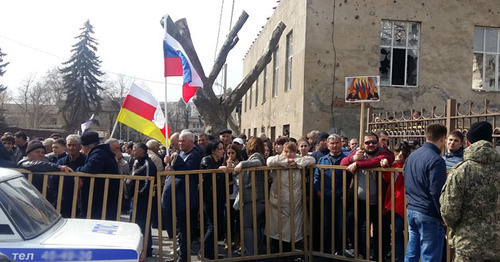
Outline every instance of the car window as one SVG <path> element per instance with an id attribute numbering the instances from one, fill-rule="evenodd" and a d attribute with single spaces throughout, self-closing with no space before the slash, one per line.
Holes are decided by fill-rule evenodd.
<path id="1" fill-rule="evenodd" d="M 37 236 L 49 229 L 50 227 L 60 219 L 60 215 L 40 193 L 24 178 L 20 177 L 15 179 L 9 180 L 0 184 L 0 203 L 6 214 L 25 239 L 29 239 Z"/>

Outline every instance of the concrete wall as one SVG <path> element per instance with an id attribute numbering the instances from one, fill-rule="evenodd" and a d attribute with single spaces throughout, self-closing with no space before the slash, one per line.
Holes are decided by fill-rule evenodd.
<path id="1" fill-rule="evenodd" d="M 280 3 L 277 7 L 273 15 L 263 29 L 260 35 L 250 48 L 248 53 L 244 61 L 244 74 L 253 68 L 259 57 L 267 50 L 268 42 L 276 25 L 281 21 L 287 26 L 279 41 L 278 58 L 279 71 L 278 78 L 278 96 L 273 98 L 272 92 L 273 76 L 273 60 L 268 64 L 267 69 L 266 102 L 262 101 L 264 81 L 264 73 L 261 73 L 258 82 L 258 107 L 255 106 L 255 82 L 252 89 L 247 92 L 247 104 L 243 97 L 241 129 L 248 135 L 249 127 L 253 136 L 253 129 L 257 127 L 257 134 L 261 132 L 262 126 L 269 137 L 271 127 L 276 127 L 276 136 L 281 135 L 283 131 L 283 125 L 290 125 L 290 134 L 294 137 L 301 137 L 303 128 L 303 113 L 305 109 L 303 103 L 304 81 L 304 72 L 305 36 L 306 2 L 302 0 L 287 0 Z M 293 32 L 293 51 L 292 74 L 292 85 L 291 90 L 285 91 L 285 77 L 286 43 L 287 35 Z M 248 100 L 250 96 L 248 92 L 252 92 L 252 104 L 250 109 Z"/>
<path id="2" fill-rule="evenodd" d="M 281 2 L 261 35 L 250 50 L 249 57 L 264 50 L 261 42 L 266 42 L 270 31 L 269 24 L 275 25 L 280 19 L 289 26 L 280 43 L 280 47 L 284 47 L 285 35 L 293 25 L 294 31 L 294 52 L 304 52 L 303 80 L 294 74 L 294 87 L 303 84 L 303 99 L 299 99 L 300 94 L 293 93 L 294 101 L 288 96 L 279 94 L 268 111 L 243 111 L 242 129 L 259 123 L 254 120 L 269 117 L 269 122 L 279 125 L 292 119 L 303 124 L 296 130 L 291 122 L 292 136 L 297 137 L 313 129 L 344 134 L 351 137 L 359 135 L 359 105 L 348 104 L 344 103 L 344 78 L 350 76 L 378 75 L 380 60 L 380 29 L 382 20 L 418 22 L 421 26 L 420 30 L 419 71 L 417 87 L 381 87 L 381 103 L 370 103 L 374 112 L 389 112 L 424 108 L 429 111 L 436 105 L 439 112 L 449 98 L 454 98 L 460 103 L 472 101 L 480 105 L 485 98 L 490 100 L 492 109 L 498 111 L 500 107 L 500 92 L 478 92 L 472 90 L 472 70 L 474 25 L 500 28 L 500 0 L 447 0 L 425 1 L 403 0 L 293 0 Z M 305 42 L 299 47 L 298 33 L 303 25 L 293 23 L 305 23 Z M 291 114 L 282 112 L 295 112 L 300 106 L 294 106 L 302 100 L 304 112 Z M 249 71 L 248 66 L 251 59 L 245 58 L 245 71 Z M 283 85 L 284 71 L 280 69 L 280 84 Z M 294 56 L 294 71 L 300 66 Z M 280 59 L 284 58 L 284 48 L 280 48 Z M 284 110 L 288 104 L 291 110 Z M 304 20 L 304 8 L 307 12 Z"/>

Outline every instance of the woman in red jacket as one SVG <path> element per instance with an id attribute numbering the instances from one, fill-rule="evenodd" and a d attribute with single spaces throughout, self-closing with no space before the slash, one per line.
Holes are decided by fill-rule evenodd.
<path id="1" fill-rule="evenodd" d="M 403 232 L 404 228 L 404 205 L 405 201 L 404 182 L 404 176 L 402 172 L 394 172 L 394 198 L 395 224 L 393 228 L 395 229 L 395 243 L 396 261 L 404 261 L 404 236 Z M 410 148 L 408 142 L 402 142 L 395 147 L 394 151 L 394 162 L 391 166 L 394 168 L 402 168 L 410 153 Z M 390 215 L 391 209 L 391 187 L 389 186 L 387 190 L 384 205 L 385 211 Z M 390 184 L 391 180 L 391 172 L 384 172 L 383 178 L 386 183 Z M 385 166 L 387 163 L 384 158 L 381 162 L 381 166 Z"/>

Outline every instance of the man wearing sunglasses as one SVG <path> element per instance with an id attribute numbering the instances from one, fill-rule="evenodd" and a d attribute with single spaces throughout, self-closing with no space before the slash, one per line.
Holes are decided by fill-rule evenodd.
<path id="1" fill-rule="evenodd" d="M 375 259 L 378 259 L 378 230 L 377 185 L 376 172 L 365 170 L 366 169 L 380 167 L 380 163 L 383 158 L 387 159 L 388 163 L 392 163 L 394 159 L 393 155 L 385 148 L 379 145 L 379 139 L 377 134 L 373 133 L 367 133 L 364 137 L 363 141 L 360 145 L 362 149 L 358 149 L 353 152 L 347 157 L 342 160 L 341 165 L 347 166 L 346 170 L 357 176 L 358 185 L 357 187 L 358 193 L 357 197 L 358 209 L 358 253 L 366 259 L 370 259 L 370 254 L 366 254 L 366 230 L 370 230 L 370 225 L 366 225 L 366 202 L 369 201 L 370 210 L 369 214 L 370 220 L 373 224 L 373 245 L 370 246 L 374 251 Z M 383 245 L 382 254 L 386 254 L 389 247 L 388 245 Z M 347 250 L 346 255 L 348 256 L 352 255 L 352 251 Z M 366 176 L 369 176 L 369 183 L 367 186 Z M 369 185 L 369 195 L 365 194 Z M 354 190 L 352 187 L 354 184 L 353 182 L 350 190 Z M 352 229 L 354 225 L 347 226 Z M 347 221 L 353 221 L 351 218 Z M 352 234 L 350 239 L 353 240 Z"/>

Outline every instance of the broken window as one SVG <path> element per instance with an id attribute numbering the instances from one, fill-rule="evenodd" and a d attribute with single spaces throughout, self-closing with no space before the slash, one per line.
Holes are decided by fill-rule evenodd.
<path id="1" fill-rule="evenodd" d="M 472 84 L 472 89 L 487 91 L 500 91 L 499 82 L 499 74 L 500 38 L 500 29 L 494 28 L 474 27 L 474 51 L 472 73 L 473 73 Z"/>
<path id="2" fill-rule="evenodd" d="M 381 22 L 381 30 L 380 34 L 381 38 L 380 47 L 380 67 L 379 72 L 382 85 L 399 86 L 418 86 L 419 55 L 420 37 L 420 24 L 413 22 L 389 21 L 385 20 Z"/>

